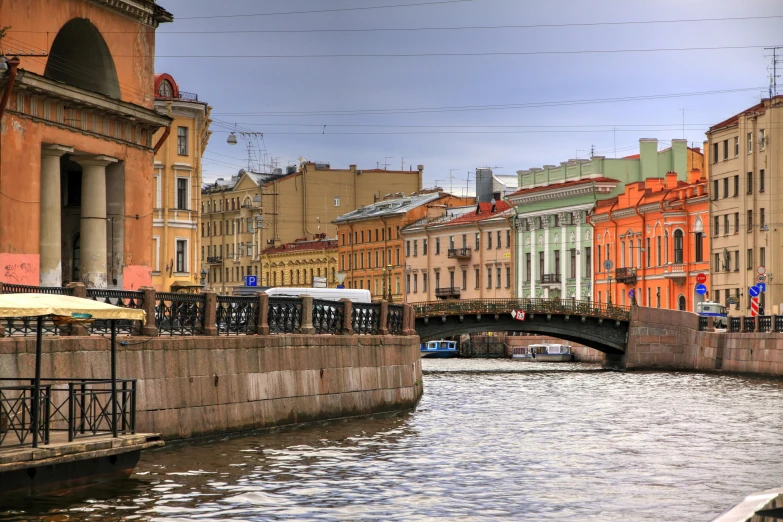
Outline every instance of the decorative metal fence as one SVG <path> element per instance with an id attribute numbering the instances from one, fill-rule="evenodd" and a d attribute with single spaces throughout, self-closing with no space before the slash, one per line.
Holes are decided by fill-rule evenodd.
<path id="1" fill-rule="evenodd" d="M 732 333 L 736 333 L 741 331 L 742 327 L 742 317 L 728 317 L 728 331 Z"/>
<path id="2" fill-rule="evenodd" d="M 699 319 L 698 327 L 700 331 L 704 331 L 707 329 L 708 325 L 708 317 L 703 316 L 699 316 L 698 321 Z"/>
<path id="3" fill-rule="evenodd" d="M 772 316 L 758 316 L 758 332 L 768 332 L 772 331 Z"/>
<path id="4" fill-rule="evenodd" d="M 754 332 L 755 330 L 755 318 L 753 317 L 742 317 L 742 331 L 745 332 Z"/>
<path id="5" fill-rule="evenodd" d="M 268 308 L 268 322 L 270 333 L 301 333 L 302 311 L 302 300 L 298 298 L 270 298 Z"/>
<path id="6" fill-rule="evenodd" d="M 400 305 L 390 305 L 388 307 L 387 326 L 388 332 L 393 335 L 402 335 L 404 330 L 404 306 Z"/>
<path id="7" fill-rule="evenodd" d="M 35 336 L 37 329 L 37 319 L 34 317 L 17 317 L 13 318 L 6 318 L 0 319 L 0 323 L 5 329 L 5 336 Z M 2 286 L 2 293 L 37 293 L 53 295 L 73 295 L 73 289 L 64 287 L 39 287 L 35 286 L 0 283 Z M 60 330 L 54 323 L 51 317 L 46 317 L 43 323 L 43 335 L 59 335 Z"/>
<path id="8" fill-rule="evenodd" d="M 590 301 L 566 299 L 522 298 L 520 299 L 494 299 L 451 301 L 440 301 L 417 303 L 413 305 L 417 317 L 421 317 L 460 314 L 492 314 L 509 313 L 513 310 L 523 310 L 528 313 L 552 313 L 582 315 L 621 320 L 630 320 L 630 307 Z"/>
<path id="9" fill-rule="evenodd" d="M 373 303 L 372 304 L 362 303 L 352 303 L 352 316 L 351 321 L 353 330 L 355 334 L 378 335 L 380 332 L 380 319 L 381 305 Z"/>
<path id="10" fill-rule="evenodd" d="M 137 291 L 98 289 L 87 289 L 87 298 L 96 301 L 101 302 L 123 308 L 140 309 L 143 307 L 143 292 Z M 142 326 L 140 321 L 116 320 L 116 331 L 118 334 L 137 335 L 141 333 Z M 110 321 L 96 320 L 90 325 L 89 329 L 90 333 L 106 335 L 110 334 Z"/>
<path id="11" fill-rule="evenodd" d="M 156 324 L 160 335 L 196 335 L 204 333 L 205 305 L 206 299 L 205 294 L 163 293 L 156 293 L 155 318 Z"/>
<path id="12" fill-rule="evenodd" d="M 344 322 L 345 306 L 344 302 L 313 299 L 313 307 L 312 320 L 314 329 L 316 334 L 342 334 L 344 327 Z"/>
<path id="13" fill-rule="evenodd" d="M 0 390 L 0 447 L 18 446 L 30 443 L 33 437 L 32 410 L 34 391 L 34 385 L 1 385 Z M 39 419 L 46 419 L 50 416 L 47 408 L 50 403 L 50 387 L 42 385 L 40 389 Z M 38 425 L 38 440 L 44 443 L 48 443 L 49 437 L 48 423 L 40 421 Z M 5 382 L 21 382 L 21 380 L 0 379 Z"/>
<path id="14" fill-rule="evenodd" d="M 216 312 L 217 330 L 220 335 L 253 335 L 257 333 L 258 329 L 258 298 L 245 296 L 217 296 L 217 308 Z"/>
<path id="15" fill-rule="evenodd" d="M 774 323 L 774 332 L 783 332 L 783 316 L 776 316 L 778 315 L 772 317 L 774 317 L 773 325 Z"/>

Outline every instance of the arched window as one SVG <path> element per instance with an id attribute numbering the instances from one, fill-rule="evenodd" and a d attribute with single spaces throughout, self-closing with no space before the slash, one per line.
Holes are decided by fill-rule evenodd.
<path id="1" fill-rule="evenodd" d="M 170 82 L 164 79 L 160 83 L 158 89 L 158 96 L 165 98 L 173 98 L 173 88 Z"/>
<path id="2" fill-rule="evenodd" d="M 684 237 L 682 230 L 677 229 L 674 233 L 674 263 L 683 263 L 683 259 Z"/>
<path id="3" fill-rule="evenodd" d="M 686 311 L 686 299 L 684 295 L 680 295 L 678 299 L 678 309 L 681 311 Z"/>

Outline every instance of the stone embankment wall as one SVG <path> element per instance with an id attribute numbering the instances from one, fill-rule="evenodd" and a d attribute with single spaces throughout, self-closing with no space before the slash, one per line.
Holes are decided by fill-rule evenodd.
<path id="1" fill-rule="evenodd" d="M 136 337 L 119 338 L 126 344 L 118 347 L 118 378 L 137 378 L 137 432 L 155 432 L 170 440 L 413 408 L 423 393 L 418 336 L 345 336 L 271 335 L 265 336 L 153 338 L 146 340 Z M 102 337 L 63 337 L 44 340 L 42 378 L 110 378 L 109 340 Z M 0 375 L 6 378 L 28 378 L 34 376 L 35 338 L 2 338 L 0 342 Z"/>

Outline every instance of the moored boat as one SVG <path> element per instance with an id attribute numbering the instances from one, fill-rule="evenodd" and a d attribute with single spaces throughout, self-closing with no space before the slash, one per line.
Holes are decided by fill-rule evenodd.
<path id="1" fill-rule="evenodd" d="M 514 348 L 512 359 L 516 360 L 536 362 L 566 362 L 573 361 L 573 353 L 570 345 L 562 344 L 549 343 L 547 344 L 534 344 L 524 347 Z"/>
<path id="2" fill-rule="evenodd" d="M 445 358 L 456 357 L 458 354 L 456 341 L 450 341 L 442 339 L 440 340 L 429 341 L 426 343 L 421 345 L 421 357 L 440 358 Z"/>

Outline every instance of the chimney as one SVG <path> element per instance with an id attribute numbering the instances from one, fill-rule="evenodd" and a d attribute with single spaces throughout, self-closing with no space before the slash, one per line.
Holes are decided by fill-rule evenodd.
<path id="1" fill-rule="evenodd" d="M 688 177 L 688 183 L 693 184 L 697 183 L 701 178 L 701 173 L 700 169 L 695 168 L 690 170 Z"/>
<path id="2" fill-rule="evenodd" d="M 640 179 L 643 180 L 652 177 L 658 177 L 658 139 L 651 139 L 643 138 L 639 140 L 640 150 Z"/>
<path id="3" fill-rule="evenodd" d="M 665 186 L 668 189 L 676 188 L 677 186 L 678 180 L 678 176 L 676 172 L 669 171 L 666 175 L 666 179 Z"/>

